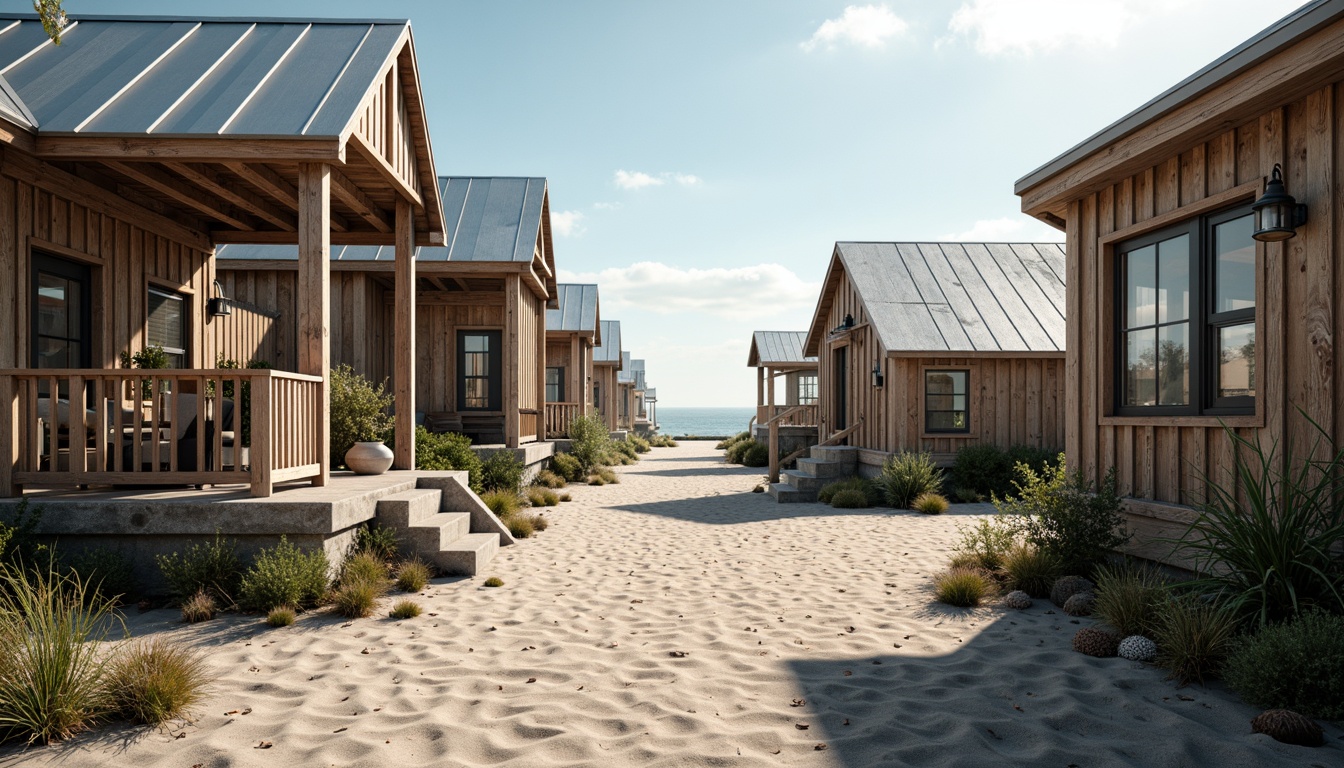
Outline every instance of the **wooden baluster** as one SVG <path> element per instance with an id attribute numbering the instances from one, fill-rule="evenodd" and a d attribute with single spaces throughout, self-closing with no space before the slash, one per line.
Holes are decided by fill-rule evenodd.
<path id="1" fill-rule="evenodd" d="M 267 375 L 253 379 L 255 386 L 251 388 L 250 405 L 251 437 L 251 495 L 255 497 L 269 497 L 273 493 L 271 452 L 272 442 L 270 415 L 273 377 Z"/>
<path id="2" fill-rule="evenodd" d="M 53 437 L 49 442 L 44 442 L 48 446 L 49 464 L 48 471 L 56 471 L 55 445 L 55 398 L 51 400 L 51 412 L 40 430 L 36 428 L 38 415 L 38 398 L 40 383 L 38 379 L 34 378 L 25 382 L 27 405 L 25 418 L 31 428 L 27 430 L 28 437 L 25 454 L 32 470 L 40 470 L 40 453 L 49 428 Z"/>
<path id="3" fill-rule="evenodd" d="M 94 429 L 94 445 L 93 472 L 102 473 L 107 470 L 107 461 L 108 435 L 110 426 L 106 392 L 108 382 L 104 376 L 99 375 L 90 381 L 93 390 L 92 394 L 95 399 L 95 415 L 96 425 Z"/>
<path id="4" fill-rule="evenodd" d="M 203 429 L 208 420 L 207 407 L 207 399 L 213 380 L 201 375 L 196 381 L 196 408 L 195 419 L 197 440 L 196 438 L 195 465 L 198 471 L 204 471 L 208 469 L 206 459 L 206 442 L 203 438 Z"/>

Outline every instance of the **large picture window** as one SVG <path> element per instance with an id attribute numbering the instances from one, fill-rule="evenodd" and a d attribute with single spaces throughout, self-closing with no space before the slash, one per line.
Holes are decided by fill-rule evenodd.
<path id="1" fill-rule="evenodd" d="M 1255 390 L 1255 243 L 1251 236 L 1254 218 L 1247 206 L 1194 219 L 1120 244 L 1116 248 L 1116 327 L 1117 413 L 1121 415 L 1213 415 L 1253 413 Z"/>
<path id="2" fill-rule="evenodd" d="M 457 340 L 459 369 L 458 384 L 458 410 L 494 411 L 501 409 L 502 376 L 501 331 L 459 331 Z"/>
<path id="3" fill-rule="evenodd" d="M 170 368 L 181 369 L 187 367 L 187 300 L 182 295 L 165 290 L 151 287 L 148 291 L 147 341 L 149 346 L 161 346 L 168 357 Z"/>
<path id="4" fill-rule="evenodd" d="M 925 431 L 931 433 L 965 433 L 970 431 L 970 414 L 968 401 L 969 387 L 969 370 L 926 370 L 924 386 L 925 408 Z"/>

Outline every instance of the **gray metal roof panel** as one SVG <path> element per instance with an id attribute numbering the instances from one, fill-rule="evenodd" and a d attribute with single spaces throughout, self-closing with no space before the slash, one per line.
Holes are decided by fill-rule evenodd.
<path id="1" fill-rule="evenodd" d="M 819 360 L 815 357 L 808 357 L 803 352 L 804 343 L 807 335 L 807 331 L 754 331 L 753 336 L 753 345 L 757 367 L 773 364 L 816 364 Z M 749 358 L 748 365 L 752 364 Z"/>
<path id="2" fill-rule="evenodd" d="M 19 126 L 30 129 L 37 128 L 36 120 L 18 95 L 4 78 L 0 75 L 0 115 Z"/>
<path id="3" fill-rule="evenodd" d="M 601 331 L 602 343 L 594 348 L 594 363 L 613 363 L 618 364 L 622 363 L 621 329 L 620 321 L 612 320 L 602 320 L 601 325 Z"/>
<path id="4" fill-rule="evenodd" d="M 621 358 L 622 367 L 618 375 L 618 382 L 634 384 L 634 374 L 632 357 L 632 353 L 623 351 L 620 356 Z"/>
<path id="5" fill-rule="evenodd" d="M 558 309 L 548 309 L 546 313 L 546 331 L 589 332 L 596 333 L 598 329 L 598 286 L 594 284 L 558 284 L 557 291 Z"/>

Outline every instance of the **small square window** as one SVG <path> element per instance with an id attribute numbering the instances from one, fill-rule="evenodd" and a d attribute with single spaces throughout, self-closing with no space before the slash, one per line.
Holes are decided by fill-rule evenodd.
<path id="1" fill-rule="evenodd" d="M 969 370 L 926 370 L 924 386 L 925 408 L 925 431 L 931 433 L 965 433 L 970 431 L 969 392 Z"/>

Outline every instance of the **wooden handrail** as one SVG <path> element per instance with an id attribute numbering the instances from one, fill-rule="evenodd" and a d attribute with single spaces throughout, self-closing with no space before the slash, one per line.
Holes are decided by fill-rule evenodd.
<path id="1" fill-rule="evenodd" d="M 827 446 L 847 436 L 860 426 L 864 420 L 864 416 L 860 415 L 856 423 L 849 427 L 812 446 L 802 448 L 781 459 L 778 456 L 778 424 L 772 420 L 770 424 L 770 440 L 769 444 L 770 462 L 769 482 L 774 483 L 779 481 L 780 467 L 795 459 L 813 447 Z"/>

